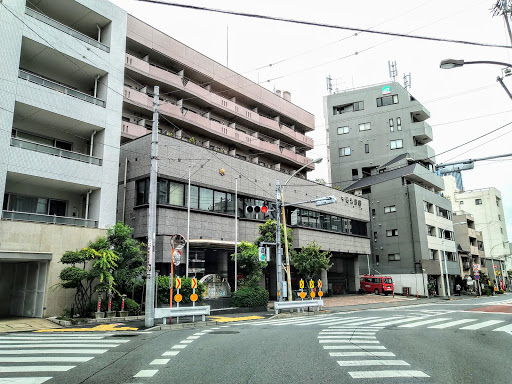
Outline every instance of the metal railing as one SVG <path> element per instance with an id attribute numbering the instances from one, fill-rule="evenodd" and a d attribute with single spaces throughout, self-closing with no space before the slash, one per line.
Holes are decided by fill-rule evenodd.
<path id="1" fill-rule="evenodd" d="M 15 147 L 34 151 L 48 154 L 64 158 L 97 165 L 101 165 L 103 161 L 99 158 L 54 147 L 17 138 L 11 138 L 11 146 Z"/>
<path id="2" fill-rule="evenodd" d="M 22 69 L 19 69 L 19 77 L 26 80 L 40 85 L 68 95 L 82 100 L 105 108 L 106 103 L 102 100 L 89 95 L 79 91 L 75 90 L 68 86 L 54 82 L 39 75 L 26 71 Z"/>
<path id="3" fill-rule="evenodd" d="M 102 43 L 94 39 L 71 28 L 55 20 L 32 9 L 27 7 L 25 13 L 30 16 L 63 32 L 85 42 L 102 50 L 108 53 L 110 51 L 109 47 Z"/>
<path id="4" fill-rule="evenodd" d="M 94 220 L 82 219 L 83 218 L 68 217 L 31 213 L 12 211 L 7 211 L 3 210 L 2 213 L 2 219 L 6 220 L 25 221 L 53 224 L 68 225 L 93 228 L 98 228 L 98 222 Z"/>

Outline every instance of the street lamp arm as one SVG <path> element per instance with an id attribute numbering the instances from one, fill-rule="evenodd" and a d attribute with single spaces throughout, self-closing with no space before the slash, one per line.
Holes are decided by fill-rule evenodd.
<path id="1" fill-rule="evenodd" d="M 282 186 L 282 187 L 286 186 L 291 179 L 298 173 L 310 165 L 314 163 L 320 163 L 322 160 L 322 158 L 316 158 L 300 168 L 293 173 L 286 181 Z"/>
<path id="2" fill-rule="evenodd" d="M 508 67 L 512 67 L 512 64 L 503 62 L 493 61 L 489 61 L 483 60 L 485 61 L 465 61 L 464 64 L 487 64 L 498 65 Z"/>
<path id="3" fill-rule="evenodd" d="M 503 62 L 495 61 L 484 60 L 474 61 L 466 61 L 462 59 L 444 59 L 446 60 L 442 60 L 440 64 L 440 68 L 445 69 L 451 69 L 457 67 L 461 67 L 466 64 L 485 64 L 498 65 L 508 67 L 512 67 L 512 64 Z"/>

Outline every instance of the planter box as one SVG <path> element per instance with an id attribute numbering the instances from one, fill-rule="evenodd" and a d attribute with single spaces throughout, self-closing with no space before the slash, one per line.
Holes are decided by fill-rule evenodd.
<path id="1" fill-rule="evenodd" d="M 94 312 L 95 319 L 100 319 L 105 317 L 105 313 L 103 312 Z"/>
<path id="2" fill-rule="evenodd" d="M 117 311 L 117 317 L 127 317 L 128 315 L 128 311 Z"/>
<path id="3" fill-rule="evenodd" d="M 116 316 L 116 312 L 114 311 L 107 311 L 106 313 L 106 317 L 108 318 L 112 318 Z"/>

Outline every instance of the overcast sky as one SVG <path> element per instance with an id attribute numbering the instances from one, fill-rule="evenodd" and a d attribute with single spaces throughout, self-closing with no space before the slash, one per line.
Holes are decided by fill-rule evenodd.
<path id="1" fill-rule="evenodd" d="M 326 157 L 325 124 L 323 113 L 323 96 L 327 95 L 326 76 L 331 75 L 334 87 L 340 91 L 389 81 L 388 60 L 397 61 L 400 84 L 404 74 L 412 73 L 412 87 L 409 91 L 432 113 L 428 123 L 433 127 L 434 141 L 430 143 L 438 154 L 494 130 L 512 121 L 512 102 L 496 80 L 502 67 L 493 65 L 470 65 L 450 70 L 439 69 L 439 61 L 448 58 L 511 62 L 512 49 L 428 41 L 363 33 L 354 36 L 354 32 L 255 19 L 153 4 L 134 0 L 111 0 L 131 14 L 222 64 L 228 63 L 230 68 L 271 90 L 276 89 L 291 91 L 293 103 L 315 114 L 316 131 L 309 135 L 315 139 L 315 150 L 308 152 L 309 157 Z M 370 0 L 362 2 L 346 1 L 261 0 L 252 2 L 225 0 L 183 2 L 176 0 L 180 3 L 338 25 L 500 45 L 510 45 L 503 16 L 493 17 L 490 11 L 492 0 L 460 2 L 433 0 L 428 1 Z M 464 187 L 468 190 L 494 186 L 502 192 L 508 229 L 508 237 L 512 239 L 512 157 L 489 161 L 476 162 L 474 170 L 463 172 Z M 437 157 L 437 163 L 512 153 L 512 124 L 475 142 Z M 323 161 L 309 177 L 328 179 L 327 161 Z M 229 57 L 226 53 L 227 28 L 229 28 Z M 512 89 L 512 76 L 504 79 L 506 85 Z"/>

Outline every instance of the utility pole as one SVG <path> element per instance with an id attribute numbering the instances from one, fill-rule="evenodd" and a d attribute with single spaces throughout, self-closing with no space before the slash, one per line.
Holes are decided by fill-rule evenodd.
<path id="1" fill-rule="evenodd" d="M 151 167 L 150 178 L 149 201 L 148 230 L 148 243 L 147 272 L 146 287 L 145 326 L 150 327 L 154 326 L 154 316 L 155 288 L 154 284 L 155 276 L 155 253 L 156 231 L 157 175 L 158 171 L 158 128 L 159 86 L 154 86 L 153 113 L 152 137 L 151 148 Z"/>
<path id="2" fill-rule="evenodd" d="M 503 14 L 506 24 L 510 40 L 511 46 L 512 44 L 512 33 L 510 25 L 509 18 L 508 13 L 509 15 L 509 9 L 508 0 L 504 0 L 503 3 Z"/>
<path id="3" fill-rule="evenodd" d="M 280 208 L 281 204 L 281 192 L 279 180 L 276 180 L 276 235 L 276 264 L 277 286 L 277 301 L 281 302 L 283 300 L 282 295 L 282 281 L 283 283 L 282 274 L 282 262 L 281 243 L 281 239 L 280 216 L 281 212 Z"/>

